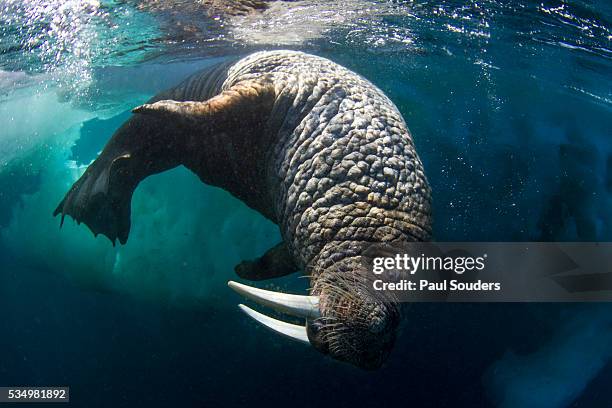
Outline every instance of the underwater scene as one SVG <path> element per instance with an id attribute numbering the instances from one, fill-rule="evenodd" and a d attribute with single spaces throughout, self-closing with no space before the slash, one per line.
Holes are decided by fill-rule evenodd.
<path id="1" fill-rule="evenodd" d="M 176 154 L 173 145 L 201 116 L 222 135 L 256 133 L 271 87 L 264 81 L 246 88 L 234 87 L 207 106 L 151 103 L 201 93 L 200 104 L 219 93 L 217 77 L 239 76 L 240 59 L 259 51 L 291 50 L 326 58 L 308 65 L 303 54 L 284 51 L 278 54 L 317 80 L 324 71 L 349 76 L 358 94 L 362 91 L 395 120 L 395 105 L 411 133 L 414 149 L 407 147 L 415 174 L 425 174 L 429 185 L 409 192 L 415 223 L 413 238 L 440 241 L 612 242 L 612 2 L 607 0 L 527 1 L 237 0 L 0 0 L 0 386 L 70 386 L 70 405 L 81 407 L 232 407 L 245 406 L 585 408 L 612 408 L 612 303 L 416 303 L 405 305 L 393 346 L 376 367 L 314 347 L 279 336 L 253 321 L 236 306 L 245 300 L 228 287 L 228 281 L 249 282 L 233 269 L 244 260 L 254 260 L 289 238 L 317 224 L 315 219 L 295 225 L 267 213 L 268 201 L 260 205 L 261 159 L 279 151 L 246 142 L 239 154 L 218 155 L 212 146 L 190 145 Z M 310 286 L 306 270 L 252 284 L 271 291 L 306 294 Z M 113 202 L 77 206 L 98 188 L 127 190 Z M 137 139 L 139 148 L 165 147 L 140 166 L 129 165 L 143 152 L 120 150 Z M 287 187 L 286 202 L 300 208 L 309 199 Z M 179 84 L 202 69 L 212 73 L 206 83 Z M 79 178 L 109 173 L 103 187 L 93 182 L 79 188 Z M 136 139 L 110 141 L 112 136 L 142 128 Z M 309 179 L 289 163 L 278 164 L 291 177 Z M 225 174 L 245 174 L 222 184 Z M 314 119 L 325 120 L 325 105 Z M 215 137 L 211 145 L 225 145 L 225 140 Z M 198 162 L 209 154 L 209 168 Z"/>

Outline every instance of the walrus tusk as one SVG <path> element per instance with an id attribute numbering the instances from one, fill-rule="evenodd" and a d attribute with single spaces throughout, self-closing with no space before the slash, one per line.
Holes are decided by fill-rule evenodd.
<path id="1" fill-rule="evenodd" d="M 241 295 L 249 299 L 254 301 L 263 306 L 269 307 L 279 312 L 298 317 L 309 319 L 315 319 L 320 317 L 319 300 L 319 296 L 311 296 L 288 294 L 265 290 L 248 286 L 234 281 L 229 281 L 228 286 Z"/>
<path id="2" fill-rule="evenodd" d="M 307 333 L 306 327 L 292 324 L 277 320 L 256 311 L 242 304 L 238 304 L 239 308 L 250 317 L 272 330 L 285 336 L 305 343 L 310 344 Z"/>

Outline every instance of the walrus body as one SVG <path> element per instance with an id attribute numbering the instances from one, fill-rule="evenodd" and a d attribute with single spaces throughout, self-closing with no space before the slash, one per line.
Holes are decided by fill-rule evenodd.
<path id="1" fill-rule="evenodd" d="M 302 270 L 311 277 L 311 300 L 316 298 L 316 319 L 307 317 L 307 338 L 319 350 L 366 368 L 379 366 L 393 342 L 397 317 L 396 307 L 383 299 L 367 299 L 346 276 L 360 276 L 359 258 L 368 245 L 385 242 L 428 240 L 431 230 L 430 190 L 408 129 L 398 109 L 379 89 L 362 77 L 326 59 L 294 51 L 257 52 L 236 62 L 226 63 L 194 75 L 176 87 L 157 95 L 149 103 L 133 110 L 136 114 L 119 129 L 96 160 L 70 190 L 55 212 L 87 224 L 93 232 L 125 243 L 129 234 L 131 196 L 138 183 L 147 176 L 182 164 L 196 173 L 204 183 L 222 187 L 280 226 L 283 242 L 255 261 L 242 263 L 236 270 L 243 278 L 262 279 Z M 338 325 L 344 325 L 348 334 L 336 337 Z"/>

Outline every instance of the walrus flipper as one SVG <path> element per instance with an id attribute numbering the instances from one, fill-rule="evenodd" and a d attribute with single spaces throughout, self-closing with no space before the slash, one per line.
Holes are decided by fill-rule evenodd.
<path id="1" fill-rule="evenodd" d="M 283 116 L 273 111 L 277 100 L 274 83 L 265 76 L 253 80 L 241 81 L 224 90 L 206 101 L 180 101 L 165 99 L 142 105 L 133 110 L 137 117 L 157 119 L 165 123 L 171 123 L 175 128 L 175 134 L 182 133 L 186 135 L 184 142 L 185 152 L 182 156 L 182 164 L 199 176 L 204 183 L 223 188 L 252 208 L 259 212 L 272 221 L 277 222 L 273 208 L 266 170 L 267 157 L 270 151 L 271 140 L 277 132 L 272 124 L 274 116 Z"/>
<path id="2" fill-rule="evenodd" d="M 133 113 L 144 114 L 170 119 L 189 126 L 198 125 L 207 127 L 213 131 L 217 130 L 228 131 L 245 130 L 244 126 L 250 123 L 249 119 L 261 119 L 260 115 L 269 113 L 275 100 L 275 90 L 273 84 L 265 77 L 259 80 L 244 81 L 237 84 L 215 96 L 205 101 L 178 101 L 166 99 L 142 105 L 133 109 Z"/>
<path id="3" fill-rule="evenodd" d="M 291 254 L 285 243 L 282 242 L 270 249 L 261 257 L 254 260 L 243 261 L 235 267 L 235 272 L 242 278 L 254 281 L 264 280 L 283 276 L 297 272 L 298 268 L 295 263 Z"/>
<path id="4" fill-rule="evenodd" d="M 224 188 L 272 220 L 274 215 L 268 210 L 271 206 L 264 196 L 265 187 L 260 165 L 263 161 L 262 156 L 266 152 L 257 139 L 266 134 L 267 119 L 275 100 L 274 86 L 264 77 L 257 81 L 247 81 L 236 84 L 205 101 L 185 101 L 163 100 L 158 96 L 149 103 L 133 109 L 135 114 L 113 135 L 98 158 L 89 166 L 83 175 L 71 188 L 54 212 L 54 216 L 61 214 L 63 222 L 66 215 L 86 224 L 95 235 L 102 234 L 108 237 L 114 245 L 117 238 L 123 245 L 127 242 L 130 226 L 131 199 L 138 184 L 148 176 L 167 170 L 182 164 L 197 174 L 204 182 Z M 160 96 L 173 96 L 171 92 Z"/>
<path id="5" fill-rule="evenodd" d="M 112 189 L 110 185 L 112 175 L 116 175 L 121 172 L 121 162 L 129 157 L 129 154 L 112 159 L 108 165 L 104 160 L 94 162 L 85 172 L 81 178 L 75 183 L 54 211 L 53 216 L 61 215 L 61 226 L 66 215 L 71 216 L 78 224 L 85 223 L 95 235 L 102 234 L 108 237 L 114 245 L 117 238 L 124 245 L 127 240 L 130 228 L 130 205 L 133 188 L 127 188 L 128 194 L 118 193 L 117 189 Z M 122 188 L 121 191 L 127 190 Z"/>

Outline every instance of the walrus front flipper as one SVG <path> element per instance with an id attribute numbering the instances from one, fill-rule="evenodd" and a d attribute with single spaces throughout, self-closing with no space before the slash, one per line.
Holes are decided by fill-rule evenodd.
<path id="1" fill-rule="evenodd" d="M 274 278 L 284 276 L 295 272 L 299 269 L 295 264 L 292 256 L 285 243 L 281 243 L 268 250 L 262 257 L 249 261 L 243 261 L 235 267 L 237 275 L 245 279 L 256 281 Z"/>

